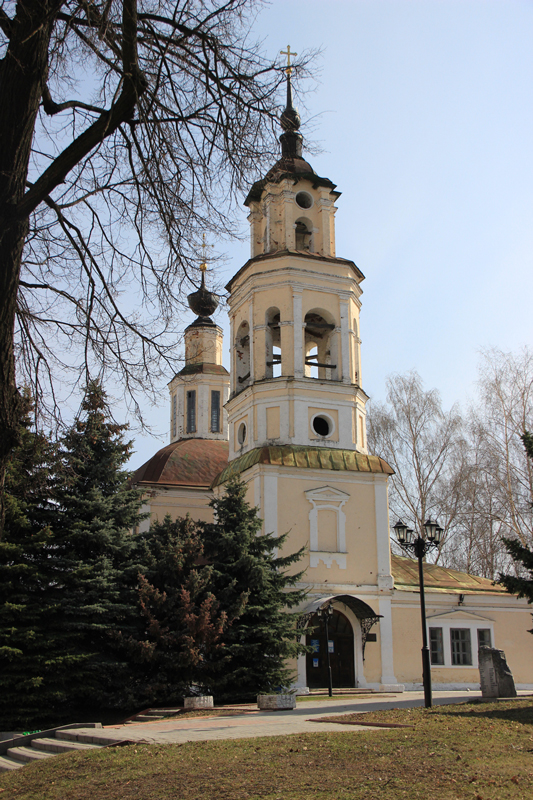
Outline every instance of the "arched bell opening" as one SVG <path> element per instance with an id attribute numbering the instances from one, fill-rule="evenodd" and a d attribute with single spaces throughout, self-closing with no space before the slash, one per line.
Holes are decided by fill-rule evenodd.
<path id="1" fill-rule="evenodd" d="M 301 217 L 295 223 L 295 249 L 298 251 L 307 251 L 314 252 L 313 245 L 313 224 L 309 219 Z"/>
<path id="2" fill-rule="evenodd" d="M 236 376 L 235 391 L 239 392 L 249 384 L 251 371 L 250 356 L 250 332 L 248 322 L 244 321 L 239 325 L 235 341 L 235 372 Z"/>
<path id="3" fill-rule="evenodd" d="M 338 380 L 338 347 L 335 321 L 329 313 L 318 308 L 307 312 L 305 316 L 305 337 L 304 350 L 305 354 L 304 373 L 307 377 L 313 377 L 323 380 Z"/>
<path id="4" fill-rule="evenodd" d="M 266 361 L 265 378 L 279 377 L 282 373 L 281 331 L 280 326 L 280 312 L 279 308 L 273 307 L 266 312 Z"/>
<path id="5" fill-rule="evenodd" d="M 306 341 L 304 372 L 305 377 L 315 378 L 319 378 L 318 357 L 318 347 L 315 341 Z"/>

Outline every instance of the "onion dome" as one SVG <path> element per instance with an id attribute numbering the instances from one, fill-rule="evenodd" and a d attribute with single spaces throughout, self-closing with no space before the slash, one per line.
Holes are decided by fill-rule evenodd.
<path id="1" fill-rule="evenodd" d="M 205 272 L 207 267 L 205 262 L 201 264 L 202 275 L 200 288 L 195 292 L 188 295 L 188 304 L 192 311 L 196 314 L 198 318 L 192 325 L 215 325 L 210 318 L 218 306 L 219 302 L 217 295 L 209 291 L 205 286 Z"/>

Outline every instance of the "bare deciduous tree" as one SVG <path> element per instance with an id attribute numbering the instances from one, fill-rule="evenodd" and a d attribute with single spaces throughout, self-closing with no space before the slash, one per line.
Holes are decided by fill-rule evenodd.
<path id="1" fill-rule="evenodd" d="M 232 230 L 229 203 L 244 187 L 248 175 L 272 160 L 277 90 L 284 73 L 261 54 L 261 47 L 249 39 L 251 0 L 0 0 L 0 449 L 0 473 L 17 436 L 18 383 L 29 383 L 39 405 L 53 390 L 53 379 L 59 374 L 86 383 L 90 371 L 118 373 L 129 396 L 151 387 L 163 358 L 171 356 L 183 279 L 193 277 L 201 231 L 210 231 L 217 237 Z"/>
<path id="2" fill-rule="evenodd" d="M 387 405 L 372 402 L 370 406 L 368 433 L 368 444 L 371 451 L 385 459 L 395 471 L 390 483 L 389 498 L 391 517 L 402 518 L 414 525 L 417 532 L 423 532 L 423 525 L 428 517 L 436 517 L 447 534 L 454 524 L 458 509 L 456 503 L 450 502 L 457 476 L 454 470 L 462 446 L 462 419 L 455 405 L 449 412 L 443 412 L 439 393 L 435 390 L 425 391 L 420 376 L 414 371 L 403 375 L 392 375 L 387 382 Z"/>
<path id="3" fill-rule="evenodd" d="M 533 466 L 524 449 L 522 438 L 525 431 L 533 429 L 533 353 L 525 347 L 519 354 L 513 354 L 494 349 L 483 351 L 478 386 L 478 397 L 464 420 L 454 406 L 449 413 L 443 412 L 437 391 L 425 392 L 417 372 L 392 376 L 388 382 L 387 406 L 371 403 L 369 417 L 369 447 L 388 461 L 396 472 L 390 482 L 390 507 L 392 516 L 404 516 L 420 530 L 426 516 L 436 516 L 447 533 L 437 558 L 440 564 L 493 579 L 513 567 L 502 537 L 516 539 L 524 546 L 531 547 L 533 542 Z"/>
<path id="4" fill-rule="evenodd" d="M 480 470 L 484 479 L 490 486 L 492 501 L 487 507 L 479 506 L 479 516 L 498 526 L 500 535 L 519 540 L 522 545 L 531 547 L 533 540 L 533 464 L 527 456 L 522 439 L 525 432 L 533 429 L 533 352 L 525 347 L 518 353 L 506 353 L 498 349 L 485 350 L 482 354 L 479 383 L 479 401 L 472 411 L 472 429 L 481 449 Z"/>

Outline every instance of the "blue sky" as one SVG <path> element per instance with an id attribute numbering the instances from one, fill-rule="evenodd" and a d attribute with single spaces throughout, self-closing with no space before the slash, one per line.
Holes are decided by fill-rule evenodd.
<path id="1" fill-rule="evenodd" d="M 270 56 L 289 45 L 295 52 L 321 47 L 316 83 L 305 99 L 302 132 L 322 148 L 321 154 L 308 157 L 316 172 L 332 180 L 341 192 L 336 221 L 337 255 L 353 259 L 365 275 L 361 322 L 363 387 L 370 396 L 383 401 L 387 375 L 416 368 L 429 388 L 439 388 L 446 408 L 456 401 L 465 404 L 474 393 L 479 349 L 494 346 L 513 351 L 532 341 L 533 263 L 533 1 L 527 0 L 273 0 L 258 16 L 254 29 Z M 136 435 L 131 468 L 136 468 L 168 441 L 168 400 L 166 386 L 162 385 L 160 407 L 149 409 L 146 417 L 163 438 Z M 236 272 L 248 257 L 248 244 L 217 243 L 217 249 L 229 253 L 226 277 Z M 222 311 L 216 321 L 226 324 Z"/>

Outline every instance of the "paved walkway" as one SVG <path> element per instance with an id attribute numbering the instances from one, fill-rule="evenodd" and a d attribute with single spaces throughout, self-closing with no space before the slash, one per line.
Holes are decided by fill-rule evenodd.
<path id="1" fill-rule="evenodd" d="M 217 716 L 167 720 L 105 727 L 101 732 L 104 737 L 111 733 L 118 738 L 136 740 L 152 743 L 182 743 L 193 741 L 246 738 L 315 732 L 337 731 L 350 732 L 375 730 L 383 732 L 388 729 L 329 723 L 317 724 L 313 720 L 339 713 L 365 712 L 390 708 L 410 708 L 423 705 L 423 692 L 406 692 L 401 694 L 377 695 L 366 698 L 356 696 L 352 699 L 327 699 L 298 702 L 296 710 L 279 712 L 265 711 L 249 711 L 226 717 Z M 480 696 L 480 691 L 434 692 L 433 701 L 435 705 L 465 701 Z M 96 736 L 98 732 L 91 728 L 91 735 Z"/>

